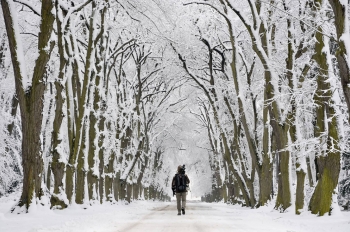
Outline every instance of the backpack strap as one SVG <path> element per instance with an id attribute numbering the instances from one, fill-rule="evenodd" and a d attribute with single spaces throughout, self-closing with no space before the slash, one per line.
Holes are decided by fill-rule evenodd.
<path id="1" fill-rule="evenodd" d="M 180 175 L 176 174 L 175 175 L 176 181 L 175 179 L 176 190 L 178 190 L 178 186 L 180 185 L 180 181 L 179 176 Z"/>

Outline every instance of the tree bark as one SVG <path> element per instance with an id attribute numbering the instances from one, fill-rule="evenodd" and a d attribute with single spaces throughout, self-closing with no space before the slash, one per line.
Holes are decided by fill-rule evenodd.
<path id="1" fill-rule="evenodd" d="M 317 89 L 314 98 L 315 102 L 317 105 L 316 112 L 317 114 L 315 132 L 315 137 L 319 139 L 319 153 L 316 157 L 316 164 L 318 168 L 318 181 L 315 189 L 310 201 L 309 206 L 310 211 L 314 214 L 323 215 L 331 212 L 332 208 L 331 208 L 333 193 L 338 183 L 338 179 L 340 170 L 340 149 L 338 145 L 339 137 L 338 139 L 337 122 L 335 114 L 334 103 L 332 99 L 332 91 L 330 83 L 328 80 L 329 76 L 328 58 L 330 51 L 325 49 L 325 41 L 327 41 L 322 32 L 322 27 L 318 27 L 318 30 L 315 35 L 316 39 L 315 52 L 313 58 L 318 65 L 317 82 Z M 318 0 L 318 4 L 322 2 L 322 0 Z M 326 143 L 326 149 L 323 148 Z"/>
<path id="2" fill-rule="evenodd" d="M 350 36 L 349 28 L 345 28 L 349 23 L 349 14 L 346 10 L 346 6 L 339 0 L 328 0 L 333 10 L 335 19 L 334 19 L 336 30 L 339 47 L 336 55 L 338 63 L 339 73 L 341 81 L 343 91 L 348 109 L 348 113 L 349 115 L 348 120 L 350 123 L 350 72 L 349 61 L 350 51 L 347 50 L 345 43 L 350 41 L 344 41 Z M 345 5 L 346 1 L 343 1 Z"/>
<path id="3" fill-rule="evenodd" d="M 58 47 L 60 62 L 59 71 L 59 75 L 55 82 L 56 91 L 55 104 L 56 102 L 55 116 L 53 124 L 52 139 L 51 138 L 52 154 L 52 158 L 51 169 L 54 176 L 54 190 L 50 200 L 51 204 L 51 209 L 52 207 L 59 208 L 65 208 L 68 206 L 60 196 L 62 194 L 64 194 L 63 178 L 65 173 L 65 164 L 61 160 L 62 157 L 61 152 L 61 147 L 62 137 L 61 130 L 62 122 L 64 117 L 63 106 L 65 102 L 65 99 L 62 94 L 65 90 L 64 87 L 65 83 L 62 83 L 65 75 L 65 71 L 67 67 L 68 62 L 65 56 L 65 47 L 62 29 L 62 22 L 57 18 L 57 29 Z M 57 0 L 56 3 L 56 14 L 58 14 L 59 8 Z"/>
<path id="4" fill-rule="evenodd" d="M 41 18 L 40 31 L 38 39 L 38 47 L 39 55 L 35 63 L 32 79 L 31 88 L 24 90 L 22 81 L 24 77 L 22 75 L 24 70 L 21 70 L 24 65 L 20 63 L 20 57 L 24 54 L 18 54 L 18 35 L 15 31 L 16 26 L 13 21 L 11 12 L 15 12 L 15 8 L 11 10 L 7 0 L 1 0 L 2 9 L 7 33 L 15 77 L 16 93 L 18 98 L 21 111 L 22 137 L 22 153 L 23 175 L 23 187 L 22 194 L 19 201 L 18 206 L 24 206 L 28 209 L 34 199 L 42 197 L 43 193 L 41 188 L 42 180 L 43 162 L 41 154 L 41 143 L 40 138 L 42 122 L 43 99 L 45 88 L 45 83 L 44 79 L 47 74 L 46 66 L 50 58 L 51 52 L 54 46 L 54 42 L 50 40 L 51 35 L 53 28 L 55 17 L 52 13 L 54 3 L 50 0 L 43 0 L 41 8 Z"/>
<path id="5" fill-rule="evenodd" d="M 297 170 L 296 172 L 297 178 L 296 196 L 295 207 L 295 213 L 297 214 L 301 214 L 300 209 L 301 211 L 304 207 L 304 201 L 305 197 L 304 190 L 304 185 L 306 173 L 305 174 L 304 170 L 300 169 L 299 165 L 296 166 Z"/>

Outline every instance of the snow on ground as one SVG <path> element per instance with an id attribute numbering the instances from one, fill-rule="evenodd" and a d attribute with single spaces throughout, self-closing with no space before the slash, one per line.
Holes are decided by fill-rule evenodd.
<path id="1" fill-rule="evenodd" d="M 207 231 L 264 232 L 350 232 L 350 212 L 338 212 L 332 216 L 318 217 L 307 212 L 299 216 L 295 215 L 291 212 L 287 213 L 281 213 L 277 212 L 270 207 L 262 207 L 254 210 L 238 206 L 227 205 L 222 203 L 204 203 L 196 201 L 189 201 L 187 206 L 186 215 L 177 216 L 176 204 L 174 201 L 168 202 L 137 201 L 127 205 L 123 203 L 101 205 L 97 204 L 84 210 L 81 206 L 74 206 L 68 209 L 62 210 L 52 210 L 42 207 L 28 214 L 10 214 L 9 210 L 19 196 L 18 193 L 6 197 L 0 198 L 0 232 L 50 232 L 54 231 L 65 232 L 111 232 L 134 231 L 150 231 L 154 232 L 161 231 L 184 231 L 188 232 L 197 231 L 203 232 Z"/>

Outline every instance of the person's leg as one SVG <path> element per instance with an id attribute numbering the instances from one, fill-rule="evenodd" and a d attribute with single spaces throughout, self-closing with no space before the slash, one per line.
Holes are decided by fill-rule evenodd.
<path id="1" fill-rule="evenodd" d="M 177 206 L 178 214 L 179 215 L 181 215 L 181 193 L 176 193 Z"/>
<path id="2" fill-rule="evenodd" d="M 183 192 L 182 195 L 182 214 L 185 214 L 186 202 L 186 197 L 187 193 L 185 192 Z"/>
<path id="3" fill-rule="evenodd" d="M 187 192 L 184 192 L 183 195 L 182 199 L 183 203 L 182 201 L 182 206 L 185 210 L 186 206 L 186 198 Z"/>

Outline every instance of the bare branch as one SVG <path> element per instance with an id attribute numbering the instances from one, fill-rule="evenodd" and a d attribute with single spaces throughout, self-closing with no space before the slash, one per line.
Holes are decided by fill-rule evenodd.
<path id="1" fill-rule="evenodd" d="M 32 4 L 31 2 L 24 0 L 15 0 L 13 1 L 21 4 L 29 8 L 32 12 L 40 17 L 41 17 L 41 14 L 39 10 L 35 9 L 35 8 Z"/>
<path id="2" fill-rule="evenodd" d="M 39 36 L 33 33 L 26 33 L 24 32 L 19 34 L 30 35 L 31 35 L 35 37 L 37 37 Z"/>

